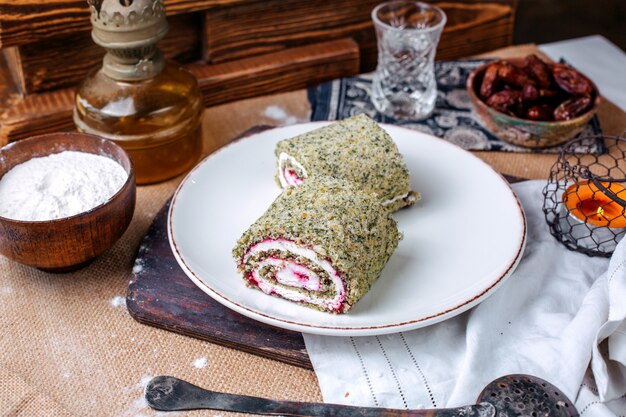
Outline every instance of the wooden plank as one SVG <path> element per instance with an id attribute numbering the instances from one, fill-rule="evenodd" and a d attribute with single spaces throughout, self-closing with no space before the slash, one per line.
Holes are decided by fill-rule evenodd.
<path id="1" fill-rule="evenodd" d="M 89 16 L 89 11 L 85 0 L 0 0 L 0 48 L 27 44 L 51 37 L 90 29 Z M 265 0 L 165 0 L 167 11 L 169 15 L 221 8 L 220 7 L 260 2 Z M 514 8 L 519 0 L 492 0 L 493 3 L 506 4 Z M 337 9 L 341 8 L 341 1 L 328 2 L 335 5 Z M 485 0 L 464 0 L 465 3 L 477 3 Z"/>
<path id="2" fill-rule="evenodd" d="M 294 0 L 287 2 L 283 0 L 269 0 L 261 2 L 250 2 L 209 11 L 205 13 L 204 38 L 205 43 L 204 58 L 207 62 L 216 63 L 280 50 L 309 43 L 350 36 L 354 33 L 372 28 L 370 14 L 372 9 L 381 0 L 342 0 L 339 8 L 337 3 L 324 0 Z"/>
<path id="3" fill-rule="evenodd" d="M 184 63 L 199 59 L 200 28 L 202 19 L 206 20 L 205 39 L 213 39 L 216 57 L 215 62 L 244 58 L 262 53 L 281 50 L 291 46 L 343 36 L 353 36 L 360 47 L 361 61 L 360 72 L 372 71 L 376 67 L 377 49 L 375 35 L 369 16 L 368 7 L 360 7 L 360 0 L 349 0 L 346 4 L 353 6 L 343 8 L 338 12 L 333 11 L 337 7 L 325 8 L 327 1 L 302 5 L 299 9 L 291 2 L 288 11 L 273 2 L 224 9 L 208 14 L 191 13 L 170 17 L 170 33 L 160 44 L 167 57 Z M 73 86 L 82 80 L 87 72 L 100 64 L 104 51 L 92 42 L 89 32 L 77 32 L 10 49 L 15 51 L 11 56 L 12 67 L 18 80 L 21 91 L 26 94 Z M 508 45 L 513 31 L 513 15 L 507 6 L 488 4 L 482 6 L 441 3 L 449 15 L 449 22 L 438 50 L 438 59 L 454 59 L 467 53 L 478 53 Z M 256 15 L 277 17 L 268 19 L 257 25 Z M 232 20 L 243 15 L 239 24 L 233 25 Z M 361 10 L 361 22 L 356 21 L 358 14 L 357 10 Z M 282 21 L 283 25 L 276 26 L 275 21 Z M 57 62 L 65 62 L 63 66 L 56 65 Z M 371 1 L 372 7 L 379 0 Z M 233 19 L 227 17 L 232 11 Z"/>
<path id="4" fill-rule="evenodd" d="M 286 3 L 281 0 L 271 0 L 266 2 L 244 3 L 206 12 L 203 38 L 204 42 L 203 56 L 207 62 L 219 63 L 247 56 L 275 51 L 315 41 L 352 36 L 360 46 L 362 73 L 375 68 L 377 51 L 375 31 L 370 16 L 371 9 L 380 1 L 345 0 L 339 9 L 335 3 L 319 0 L 299 0 Z M 438 59 L 453 59 L 510 45 L 513 33 L 514 10 L 511 6 L 493 3 L 469 4 L 458 2 L 437 2 L 447 14 L 448 20 L 438 50 Z"/>
<path id="5" fill-rule="evenodd" d="M 210 106 L 246 98 L 268 94 L 295 90 L 324 81 L 358 73 L 359 51 L 355 42 L 349 39 L 335 41 L 305 46 L 256 57 L 214 65 L 200 64 L 191 64 L 186 67 L 198 78 L 199 85 L 205 99 L 205 105 Z M 4 114 L 0 115 L 0 143 L 22 139 L 37 134 L 74 129 L 72 114 L 74 94 L 74 89 L 63 89 L 54 91 L 30 95 L 7 106 Z"/>
<path id="6" fill-rule="evenodd" d="M 5 61 L 5 64 L 10 75 L 13 83 L 16 89 L 20 95 L 24 95 L 24 88 L 25 80 L 23 76 L 20 53 L 19 52 L 18 47 L 11 47 L 1 50 L 1 51 Z"/>
<path id="7" fill-rule="evenodd" d="M 22 100 L 22 98 L 12 74 L 8 66 L 7 57 L 7 50 L 0 50 L 0 108 L 9 109 L 13 107 L 14 102 Z M 6 136 L 2 135 L 0 131 L 0 148 L 8 143 L 8 139 Z M 2 126 L 1 120 L 0 122 L 0 129 L 1 131 Z"/>
<path id="8" fill-rule="evenodd" d="M 475 2 L 436 2 L 446 13 L 448 20 L 441 37 L 437 50 L 436 60 L 453 60 L 486 52 L 512 45 L 515 19 L 516 2 L 511 2 L 511 5 L 494 2 L 475 4 Z M 373 71 L 376 67 L 377 57 L 377 43 L 373 25 L 352 35 L 359 45 L 361 56 L 361 72 Z"/>
<path id="9" fill-rule="evenodd" d="M 437 52 L 437 59 L 443 60 L 450 59 L 456 59 L 489 51 L 511 45 L 513 37 L 515 10 L 507 6 L 491 4 L 438 3 L 448 14 L 448 22 L 443 32 Z"/>
<path id="10" fill-rule="evenodd" d="M 0 48 L 11 46 L 24 45 L 64 34 L 71 34 L 82 31 L 87 31 L 91 29 L 89 9 L 86 0 L 0 0 Z M 244 2 L 250 0 L 164 0 L 168 15 L 187 13 Z"/>
<path id="11" fill-rule="evenodd" d="M 31 95 L 21 99 L 15 99 L 6 108 L 6 112 L 0 115 L 0 143 L 6 143 L 40 134 L 61 131 L 69 131 L 74 130 L 72 115 L 74 96 L 74 90 L 64 89 L 51 92 Z"/>
<path id="12" fill-rule="evenodd" d="M 455 2 L 441 2 L 437 4 L 446 12 L 448 20 L 441 37 L 436 56 L 436 60 L 453 60 L 490 51 L 512 45 L 515 17 L 515 7 L 495 3 L 469 4 Z M 373 71 L 376 67 L 377 57 L 377 45 L 373 25 L 371 30 L 354 33 L 355 39 L 359 45 L 361 54 L 361 72 Z"/>
<path id="13" fill-rule="evenodd" d="M 89 30 L 53 37 L 45 40 L 21 46 L 15 48 L 19 57 L 13 64 L 18 66 L 15 71 L 20 74 L 20 86 L 22 91 L 27 94 L 74 86 L 80 82 L 89 71 L 101 65 L 104 49 L 93 43 Z M 158 44 L 167 58 L 183 63 L 191 62 L 200 59 L 201 51 L 200 29 L 202 24 L 201 15 L 192 13 L 174 16 L 169 19 L 170 30 L 167 36 Z M 64 65 L 57 64 L 62 61 Z"/>
<path id="14" fill-rule="evenodd" d="M 333 41 L 299 47 L 264 55 L 212 65 L 200 64 L 192 64 L 187 67 L 198 79 L 200 88 L 204 95 L 206 107 L 238 99 L 298 89 L 324 81 L 344 76 L 357 74 L 359 70 L 359 47 L 351 38 Z"/>

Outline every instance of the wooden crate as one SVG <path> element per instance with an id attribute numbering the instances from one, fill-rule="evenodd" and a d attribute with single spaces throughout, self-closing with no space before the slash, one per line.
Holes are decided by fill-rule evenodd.
<path id="1" fill-rule="evenodd" d="M 55 36 L 47 39 L 11 48 L 8 56 L 21 92 L 26 95 L 46 91 L 74 86 L 84 79 L 87 72 L 101 65 L 105 50 L 94 43 L 89 30 L 79 32 Z M 184 63 L 199 60 L 201 56 L 201 14 L 190 13 L 171 17 L 168 22 L 170 29 L 167 36 L 159 44 L 166 57 Z"/>
<path id="2" fill-rule="evenodd" d="M 266 0 L 225 6 L 219 9 L 204 12 L 205 20 L 203 37 L 204 43 L 204 59 L 208 62 L 217 63 L 252 55 L 258 55 L 321 40 L 329 40 L 354 35 L 361 32 L 368 32 L 367 42 L 374 43 L 370 12 L 381 0 L 345 0 L 338 2 L 323 0 Z"/>
<path id="3" fill-rule="evenodd" d="M 337 0 L 333 2 L 313 0 L 166 0 L 171 33 L 160 44 L 168 57 L 184 63 L 198 78 L 207 106 L 254 96 L 302 88 L 330 79 L 372 70 L 376 64 L 377 47 L 369 12 L 379 0 Z M 0 46 L 6 61 L 0 75 L 0 144 L 41 133 L 72 128 L 71 113 L 73 102 L 73 89 L 89 70 L 100 65 L 104 51 L 90 40 L 89 10 L 84 0 L 57 0 L 50 2 L 35 0 L 0 0 Z M 475 0 L 465 0 L 460 2 L 438 2 L 449 17 L 438 50 L 437 59 L 453 59 L 482 52 L 511 44 L 516 0 L 496 0 L 486 3 Z M 13 79 L 15 85 L 5 86 Z"/>
<path id="4" fill-rule="evenodd" d="M 61 34 L 69 34 L 90 29 L 89 12 L 85 0 L 0 0 L 0 48 L 27 44 Z M 263 0 L 164 0 L 168 15 L 173 15 L 208 10 L 219 10 L 224 7 L 234 6 L 265 1 Z M 516 9 L 518 0 L 489 0 L 493 3 L 504 4 Z M 342 6 L 341 0 L 336 0 L 328 3 L 335 4 L 338 11 Z M 464 3 L 481 3 L 485 0 L 463 0 Z M 293 0 L 284 0 L 284 3 L 289 3 Z"/>
<path id="5" fill-rule="evenodd" d="M 512 44 L 515 16 L 514 9 L 508 6 L 493 3 L 475 4 L 453 3 L 438 3 L 448 14 L 448 21 L 444 29 L 438 49 L 436 59 L 443 60 L 456 59 L 475 55 L 507 46 Z"/>
<path id="6" fill-rule="evenodd" d="M 92 28 L 89 19 L 90 13 L 85 0 L 0 0 L 0 48 L 29 44 L 38 41 L 64 34 L 73 34 L 80 31 L 88 31 Z M 184 14 L 246 2 L 251 0 L 164 0 L 168 15 Z"/>
<path id="7" fill-rule="evenodd" d="M 322 41 L 351 37 L 359 44 L 361 57 L 360 72 L 372 71 L 376 66 L 377 49 L 375 35 L 369 12 L 379 0 L 344 0 L 345 5 L 338 12 L 335 4 L 320 0 L 296 1 L 271 0 L 264 2 L 250 2 L 199 13 L 175 15 L 170 18 L 170 32 L 160 45 L 167 57 L 187 64 L 200 59 L 200 46 L 204 43 L 204 59 L 210 63 L 221 63 L 256 56 Z M 74 86 L 83 79 L 87 71 L 100 65 L 104 51 L 91 40 L 89 30 L 57 36 L 13 48 L 9 55 L 11 66 L 23 95 Z M 513 29 L 513 13 L 509 6 L 493 3 L 482 4 L 440 3 L 449 16 L 438 51 L 438 59 L 452 59 L 510 45 Z M 51 65 L 52 62 L 64 62 L 64 65 Z"/>
<path id="8" fill-rule="evenodd" d="M 246 56 L 261 54 L 326 39 L 334 39 L 349 36 L 356 40 L 361 50 L 361 72 L 369 71 L 375 68 L 377 52 L 376 38 L 370 12 L 381 0 L 344 0 L 339 8 L 336 3 L 323 0 L 295 0 L 287 2 L 280 0 L 268 0 L 260 2 L 248 2 L 226 6 L 205 13 L 203 58 L 208 62 L 215 63 L 237 59 Z M 493 3 L 436 2 L 446 12 L 448 19 L 438 50 L 437 59 L 453 59 L 476 54 L 510 45 L 512 40 L 514 24 L 514 9 L 509 5 Z"/>
<path id="9" fill-rule="evenodd" d="M 293 48 L 264 55 L 220 64 L 210 65 L 202 63 L 191 64 L 186 67 L 197 77 L 206 106 L 212 106 L 239 99 L 257 96 L 262 92 L 268 94 L 305 88 L 309 84 L 358 73 L 359 65 L 359 46 L 351 39 L 341 39 L 332 41 Z M 57 131 L 73 130 L 72 114 L 74 98 L 74 89 L 63 89 L 27 96 L 22 99 L 13 95 L 11 104 L 0 117 L 0 146 L 9 142 L 25 138 L 33 135 Z"/>

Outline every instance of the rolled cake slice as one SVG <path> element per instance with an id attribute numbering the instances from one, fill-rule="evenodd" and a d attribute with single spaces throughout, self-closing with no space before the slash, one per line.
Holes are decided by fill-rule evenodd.
<path id="1" fill-rule="evenodd" d="M 389 211 L 382 206 L 376 196 L 355 187 L 352 183 L 334 178 L 317 177 L 308 179 L 301 187 L 287 187 L 268 209 L 242 236 L 233 250 L 233 255 L 248 286 L 255 287 L 264 292 L 328 312 L 341 313 L 348 311 L 369 289 L 378 277 L 397 245 L 400 237 L 396 224 Z"/>
<path id="2" fill-rule="evenodd" d="M 418 199 L 418 195 L 410 190 L 409 173 L 403 158 L 389 134 L 373 120 L 364 114 L 360 114 L 295 137 L 278 142 L 275 151 L 277 158 L 277 181 L 281 187 L 302 185 L 309 177 L 321 175 L 344 179 L 354 182 L 364 189 L 378 194 L 383 204 L 392 211 L 411 205 Z"/>

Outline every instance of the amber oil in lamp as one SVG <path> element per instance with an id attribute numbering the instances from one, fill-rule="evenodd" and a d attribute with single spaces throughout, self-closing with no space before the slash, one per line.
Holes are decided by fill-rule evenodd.
<path id="1" fill-rule="evenodd" d="M 155 44 L 166 35 L 168 28 L 163 0 L 88 0 L 91 9 L 92 35 L 94 42 L 107 50 L 102 67 L 90 73 L 79 87 L 75 98 L 74 121 L 79 131 L 94 134 L 114 141 L 125 149 L 132 159 L 138 183 L 142 184 L 163 181 L 185 172 L 197 162 L 202 150 L 201 117 L 203 106 L 195 77 L 174 63 L 166 62 L 162 53 Z"/>

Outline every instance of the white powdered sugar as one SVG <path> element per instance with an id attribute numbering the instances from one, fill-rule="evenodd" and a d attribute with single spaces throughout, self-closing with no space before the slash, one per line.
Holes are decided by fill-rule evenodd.
<path id="1" fill-rule="evenodd" d="M 66 151 L 39 158 L 34 158 L 14 167 L 0 179 L 0 216 L 16 220 L 29 221 L 47 221 L 72 216 L 92 209 L 105 202 L 121 189 L 127 179 L 128 175 L 121 165 L 109 158 L 84 152 Z"/>

